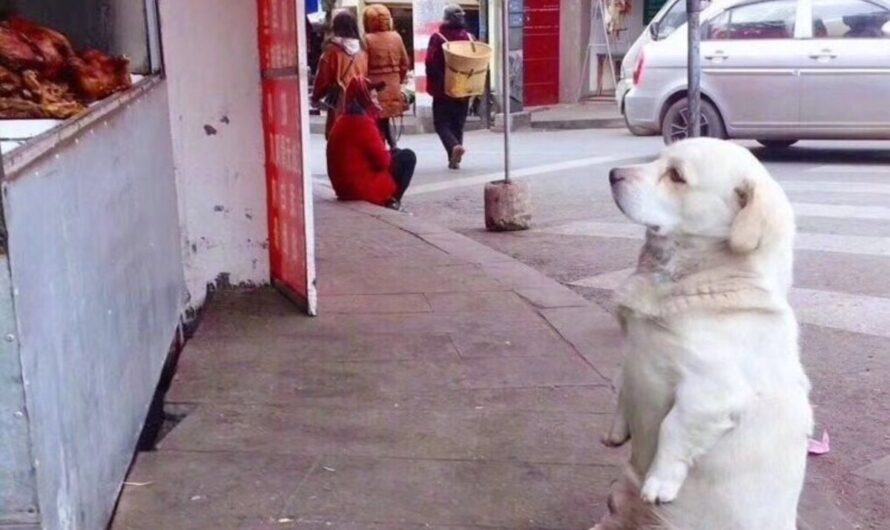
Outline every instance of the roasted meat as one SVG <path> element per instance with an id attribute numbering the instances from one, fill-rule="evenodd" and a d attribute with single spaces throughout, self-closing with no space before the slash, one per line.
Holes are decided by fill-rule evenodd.
<path id="1" fill-rule="evenodd" d="M 60 33 L 17 16 L 11 16 L 0 22 L 0 118 L 47 118 L 66 119 L 83 111 L 88 103 L 99 100 L 131 86 L 127 59 L 113 57 L 97 50 L 88 50 L 78 55 L 66 37 Z"/>
<path id="2" fill-rule="evenodd" d="M 131 87 L 131 80 L 128 68 L 129 61 L 125 58 L 114 57 L 97 50 L 88 50 L 69 60 L 69 67 L 72 84 L 79 96 L 88 101 L 93 101 L 102 99 L 118 91 Z"/>
<path id="3" fill-rule="evenodd" d="M 15 16 L 8 18 L 6 23 L 10 29 L 17 32 L 42 56 L 43 64 L 40 70 L 45 77 L 52 79 L 59 75 L 66 66 L 69 59 L 75 55 L 72 45 L 64 35 L 51 29 L 38 25 L 21 17 Z"/>
<path id="4" fill-rule="evenodd" d="M 23 82 L 21 76 L 15 72 L 1 65 L 0 66 L 0 96 L 6 96 L 18 93 L 23 88 Z"/>
<path id="5" fill-rule="evenodd" d="M 66 84 L 47 80 L 42 78 L 34 71 L 25 71 L 21 77 L 26 88 L 25 93 L 31 96 L 41 107 L 48 118 L 66 119 L 77 114 L 87 107 L 79 102 Z"/>
<path id="6" fill-rule="evenodd" d="M 27 100 L 15 97 L 0 97 L 0 117 L 7 119 L 20 119 L 49 118 L 44 109 L 37 103 Z"/>
<path id="7" fill-rule="evenodd" d="M 17 31 L 11 28 L 7 21 L 0 24 L 0 63 L 16 71 L 27 69 L 41 68 L 44 62 L 43 58 L 25 37 Z"/>

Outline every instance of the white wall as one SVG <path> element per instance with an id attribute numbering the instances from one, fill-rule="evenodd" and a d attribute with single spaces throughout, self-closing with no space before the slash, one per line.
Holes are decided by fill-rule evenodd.
<path id="1" fill-rule="evenodd" d="M 134 99 L 92 124 L 88 115 L 66 126 L 65 135 L 77 131 L 73 139 L 61 143 L 30 165 L 5 178 L 2 183 L 17 331 L 10 336 L 19 340 L 22 380 L 25 394 L 43 530 L 89 530 L 105 528 L 130 463 L 167 354 L 176 334 L 185 295 L 181 260 L 166 87 L 163 82 L 149 81 L 130 93 Z"/>
<path id="2" fill-rule="evenodd" d="M 266 283 L 269 279 L 268 237 L 263 133 L 261 119 L 261 93 L 257 33 L 257 4 L 255 0 L 160 0 L 160 12 L 165 66 L 169 89 L 170 113 L 183 245 L 184 266 L 191 308 L 203 303 L 207 284 L 223 278 L 235 285 Z"/>

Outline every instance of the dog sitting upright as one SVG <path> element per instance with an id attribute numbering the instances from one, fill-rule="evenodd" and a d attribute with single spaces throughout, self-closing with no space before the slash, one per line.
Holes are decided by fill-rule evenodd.
<path id="1" fill-rule="evenodd" d="M 615 202 L 625 215 L 648 229 L 637 270 L 616 294 L 619 319 L 625 334 L 625 358 L 621 375 L 617 412 L 604 444 L 616 446 L 631 442 L 629 468 L 610 496 L 609 511 L 596 530 L 794 530 L 806 466 L 807 442 L 813 423 L 808 381 L 799 359 L 797 322 L 787 300 L 792 278 L 794 215 L 785 193 L 753 155 L 739 145 L 712 139 L 695 139 L 673 144 L 654 163 L 611 170 L 610 181 Z"/>

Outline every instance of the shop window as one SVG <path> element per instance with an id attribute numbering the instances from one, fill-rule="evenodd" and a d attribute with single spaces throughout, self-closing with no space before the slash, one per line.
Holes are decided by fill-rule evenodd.
<path id="1" fill-rule="evenodd" d="M 4 154 L 26 143 L 32 137 L 72 120 L 85 116 L 99 103 L 112 99 L 146 77 L 161 72 L 161 57 L 157 17 L 156 0 L 0 0 L 0 125 L 3 142 L 0 146 Z"/>

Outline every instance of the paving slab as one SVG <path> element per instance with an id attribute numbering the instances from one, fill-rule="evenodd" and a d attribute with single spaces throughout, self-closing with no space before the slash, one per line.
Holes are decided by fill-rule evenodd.
<path id="1" fill-rule="evenodd" d="M 376 459 L 357 457 L 327 457 L 306 481 L 287 509 L 290 514 L 311 514 L 316 516 L 398 523 L 424 523 L 461 526 L 504 527 L 514 529 L 588 529 L 603 511 L 596 493 L 606 489 L 617 468 L 597 466 L 579 466 L 500 462 L 479 462 L 428 460 Z"/>
<path id="2" fill-rule="evenodd" d="M 409 216 L 363 204 L 318 201 L 319 317 L 306 317 L 271 288 L 219 292 L 211 301 L 197 330 L 182 352 L 165 407 L 181 419 L 151 451 L 138 456 L 123 493 L 113 530 L 184 530 L 218 528 L 245 530 L 340 528 L 347 530 L 471 529 L 574 529 L 590 527 L 602 512 L 609 486 L 625 456 L 598 443 L 614 404 L 610 385 L 594 368 L 595 353 L 580 351 L 543 310 L 573 310 L 572 318 L 583 316 L 586 302 L 558 283 L 485 246 L 438 227 L 417 222 Z M 583 346 L 595 350 L 592 338 Z"/>

